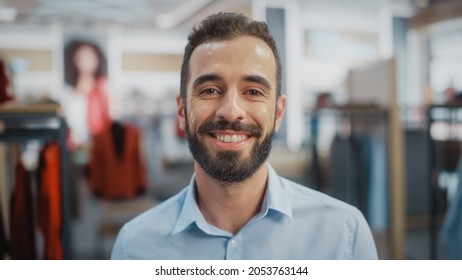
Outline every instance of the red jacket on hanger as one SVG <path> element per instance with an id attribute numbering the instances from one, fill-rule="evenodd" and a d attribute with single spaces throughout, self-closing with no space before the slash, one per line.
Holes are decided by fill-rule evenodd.
<path id="1" fill-rule="evenodd" d="M 132 125 L 114 122 L 100 134 L 94 137 L 91 150 L 90 169 L 90 180 L 89 184 L 92 191 L 97 197 L 108 200 L 128 199 L 135 198 L 145 191 L 146 187 L 146 177 L 144 164 L 141 157 L 140 144 L 140 134 L 138 128 Z"/>
<path id="2" fill-rule="evenodd" d="M 59 145 L 56 143 L 49 143 L 45 145 L 40 154 L 39 179 L 38 202 L 39 222 L 39 226 L 44 238 L 44 254 L 43 259 L 50 260 L 64 259 L 61 235 L 62 229 L 62 210 L 60 172 L 60 158 Z"/>

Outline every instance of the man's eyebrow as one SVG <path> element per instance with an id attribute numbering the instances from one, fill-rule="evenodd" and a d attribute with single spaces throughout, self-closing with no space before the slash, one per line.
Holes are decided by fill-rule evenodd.
<path id="1" fill-rule="evenodd" d="M 262 86 L 268 89 L 269 90 L 271 89 L 271 85 L 269 81 L 263 77 L 258 75 L 247 75 L 242 78 L 242 80 L 249 82 L 260 84 Z"/>
<path id="2" fill-rule="evenodd" d="M 204 82 L 215 81 L 222 80 L 222 78 L 217 75 L 209 74 L 205 74 L 207 75 L 202 75 L 196 78 L 193 83 L 193 88 L 196 87 L 201 84 L 206 83 Z"/>

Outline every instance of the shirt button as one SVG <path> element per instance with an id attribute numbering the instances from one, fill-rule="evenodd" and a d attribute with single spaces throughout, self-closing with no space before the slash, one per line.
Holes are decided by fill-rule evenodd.
<path id="1" fill-rule="evenodd" d="M 232 247 L 236 247 L 238 244 L 238 242 L 237 241 L 233 239 L 232 241 L 231 239 L 231 245 Z"/>

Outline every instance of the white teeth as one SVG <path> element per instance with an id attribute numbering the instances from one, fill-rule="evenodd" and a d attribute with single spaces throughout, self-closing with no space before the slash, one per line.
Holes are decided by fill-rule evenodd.
<path id="1" fill-rule="evenodd" d="M 246 139 L 247 137 L 244 135 L 217 135 L 217 139 L 223 142 L 230 143 L 234 143 L 242 141 Z"/>

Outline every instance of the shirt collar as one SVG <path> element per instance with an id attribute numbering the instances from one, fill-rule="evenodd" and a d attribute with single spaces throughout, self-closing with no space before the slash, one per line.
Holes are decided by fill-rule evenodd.
<path id="1" fill-rule="evenodd" d="M 195 180 L 195 174 L 193 174 L 189 184 L 187 188 L 185 196 L 183 197 L 183 201 L 180 201 L 180 204 L 183 204 L 177 221 L 171 234 L 175 234 L 184 230 L 190 225 L 194 222 L 198 224 L 206 224 L 205 219 L 200 211 L 196 201 Z"/>
<path id="2" fill-rule="evenodd" d="M 269 163 L 267 163 L 268 169 L 268 183 L 267 192 L 263 203 L 262 210 L 266 214 L 269 210 L 273 210 L 285 215 L 292 220 L 292 207 L 290 203 L 289 195 L 286 189 L 286 186 L 282 184 L 281 178 L 272 167 Z"/>
<path id="3" fill-rule="evenodd" d="M 264 218 L 272 210 L 287 216 L 288 218 L 292 220 L 292 210 L 287 192 L 285 190 L 285 186 L 282 184 L 281 179 L 269 163 L 267 163 L 268 171 L 268 183 L 266 192 L 261 211 L 257 216 L 260 218 Z M 193 174 L 182 202 L 182 207 L 177 222 L 174 227 L 172 234 L 178 233 L 184 230 L 194 223 L 205 232 L 210 234 L 212 230 L 217 234 L 217 229 L 207 223 L 198 206 L 196 201 L 195 178 L 195 174 Z M 224 231 L 221 234 L 226 235 Z"/>

